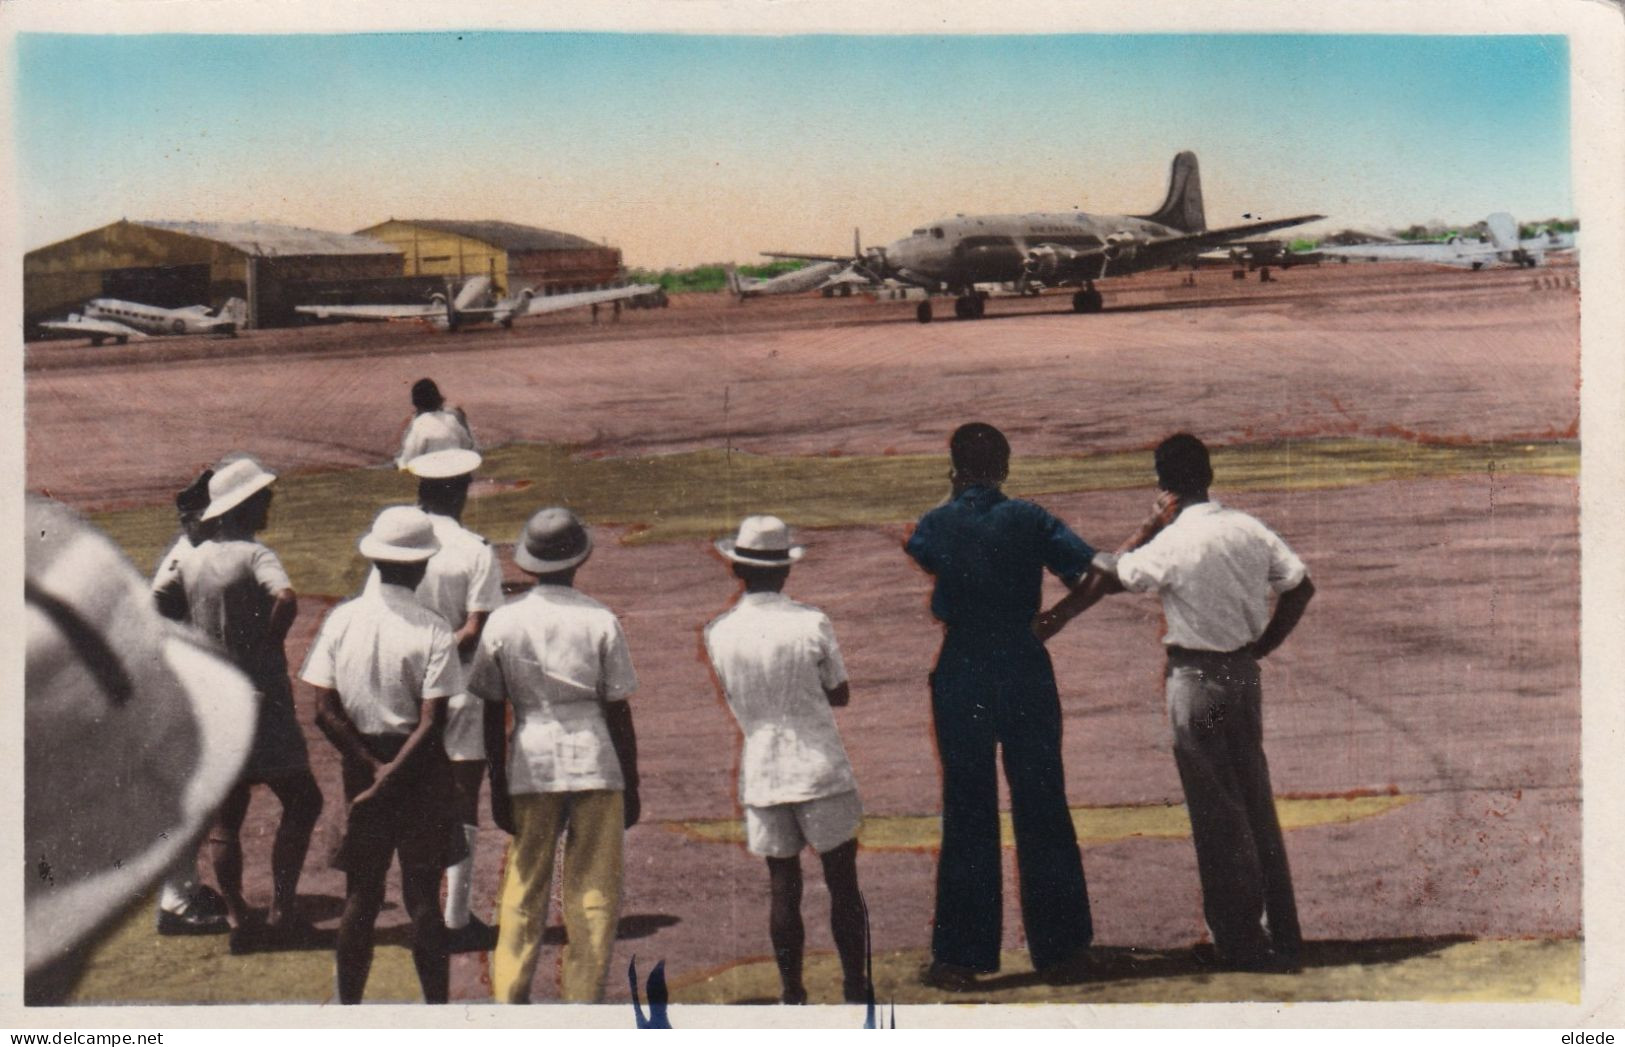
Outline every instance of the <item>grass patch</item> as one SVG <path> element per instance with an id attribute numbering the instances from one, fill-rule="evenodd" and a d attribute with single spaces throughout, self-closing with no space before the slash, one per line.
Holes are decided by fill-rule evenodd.
<path id="1" fill-rule="evenodd" d="M 1190 836 L 1189 818 L 1183 803 L 1072 808 L 1071 817 L 1080 842 L 1100 844 L 1131 838 L 1182 838 Z M 1416 798 L 1402 794 L 1352 797 L 1278 798 L 1275 803 L 1281 827 L 1287 830 L 1319 825 L 1345 823 L 1378 816 L 1412 802 Z M 865 816 L 858 840 L 868 850 L 898 850 L 937 849 L 940 845 L 940 816 L 935 815 Z M 743 821 L 731 818 L 669 823 L 668 827 L 705 842 L 744 843 Z M 1001 845 L 1008 848 L 1015 846 L 1010 812 L 1000 811 Z"/>
<path id="2" fill-rule="evenodd" d="M 800 529 L 887 525 L 911 521 L 946 494 L 947 459 L 942 454 L 916 455 L 770 457 L 716 449 L 657 456 L 585 457 L 562 445 L 516 444 L 490 451 L 480 474 L 501 484 L 528 485 L 472 501 L 464 521 L 474 530 L 502 543 L 511 542 L 528 514 L 545 504 L 567 505 L 592 524 L 628 527 L 627 542 L 692 540 L 726 534 L 749 512 L 774 512 Z M 1573 476 L 1579 471 L 1576 441 L 1434 445 L 1395 440 L 1319 439 L 1275 441 L 1218 448 L 1212 453 L 1221 491 L 1327 489 L 1370 483 L 1478 473 Z M 300 593 L 342 595 L 357 590 L 367 567 L 354 546 L 380 508 L 414 500 L 415 481 L 390 467 L 291 475 L 279 482 L 266 543 L 278 552 Z M 1154 481 L 1149 451 L 1130 451 L 1096 455 L 1017 459 L 1006 489 L 1017 496 L 1151 487 Z M 173 512 L 165 506 L 96 513 L 92 518 L 143 568 L 150 568 L 176 534 Z"/>
<path id="3" fill-rule="evenodd" d="M 1581 942 L 1575 939 L 1503 940 L 1456 937 L 1355 941 L 1309 941 L 1304 943 L 1301 974 L 1268 974 L 1216 971 L 1198 966 L 1187 950 L 1151 950 L 1106 946 L 1093 949 L 1096 977 L 1075 985 L 1049 986 L 1037 977 L 1024 950 L 1004 950 L 999 974 L 979 978 L 975 991 L 951 993 L 921 985 L 917 972 L 930 958 L 924 949 L 877 953 L 873 958 L 875 993 L 886 1021 L 890 1004 L 1169 1004 L 1251 1002 L 1415 1001 L 1432 1003 L 1553 1002 L 1580 1003 Z M 772 959 L 759 959 L 685 977 L 668 962 L 673 1004 L 773 1003 L 778 999 L 779 978 Z M 842 973 L 834 954 L 812 951 L 805 959 L 805 980 L 813 1004 L 839 1004 Z M 864 1016 L 861 1005 L 848 1005 L 856 1028 Z M 673 1011 L 674 1024 L 682 1025 L 681 1009 Z"/>

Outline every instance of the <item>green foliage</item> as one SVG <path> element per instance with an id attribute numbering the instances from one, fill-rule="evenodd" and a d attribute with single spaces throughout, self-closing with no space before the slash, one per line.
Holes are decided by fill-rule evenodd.
<path id="1" fill-rule="evenodd" d="M 668 294 L 687 293 L 712 293 L 722 291 L 726 286 L 727 265 L 716 263 L 687 268 L 657 270 L 635 269 L 628 271 L 628 278 L 638 283 L 658 283 Z M 800 260 L 776 260 L 765 264 L 734 266 L 741 276 L 756 278 L 769 278 L 804 267 L 808 263 Z"/>
<path id="2" fill-rule="evenodd" d="M 1288 245 L 1288 250 L 1294 252 L 1299 252 L 1310 251 L 1316 248 L 1318 244 L 1316 240 L 1304 238 L 1299 238 L 1291 241 Z"/>
<path id="3" fill-rule="evenodd" d="M 479 474 L 503 489 L 469 501 L 464 523 L 498 543 L 510 543 L 529 514 L 547 503 L 568 506 L 593 525 L 624 527 L 627 542 L 695 540 L 727 534 L 747 511 L 773 513 L 804 529 L 891 525 L 912 520 L 946 494 L 944 455 L 773 457 L 716 449 L 665 455 L 586 457 L 569 447 L 518 443 L 490 451 Z M 1576 442 L 1442 446 L 1391 440 L 1329 439 L 1272 442 L 1216 448 L 1212 455 L 1221 490 L 1332 488 L 1432 476 L 1496 472 L 1574 476 L 1579 465 Z M 381 508 L 415 499 L 415 480 L 388 467 L 287 475 L 278 484 L 270 528 L 262 538 L 282 559 L 299 593 L 341 595 L 357 592 L 367 567 L 355 544 Z M 1153 477 L 1149 452 L 1131 451 L 1094 455 L 1016 459 L 1006 489 L 1014 495 L 1151 487 Z M 145 570 L 174 536 L 173 509 L 156 506 L 99 513 L 92 518 Z"/>

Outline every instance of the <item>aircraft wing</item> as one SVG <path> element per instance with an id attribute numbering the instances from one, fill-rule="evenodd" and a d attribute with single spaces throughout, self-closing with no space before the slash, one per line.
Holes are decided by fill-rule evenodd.
<path id="1" fill-rule="evenodd" d="M 1496 260 L 1494 245 L 1471 242 L 1466 244 L 1432 243 L 1388 243 L 1324 246 L 1318 249 L 1322 254 L 1342 258 L 1376 261 L 1408 261 L 1469 267 L 1480 266 Z"/>
<path id="2" fill-rule="evenodd" d="M 760 255 L 772 258 L 818 262 L 828 262 L 852 265 L 856 259 L 851 255 L 834 256 L 836 255 L 764 251 Z"/>
<path id="3" fill-rule="evenodd" d="M 340 319 L 382 321 L 423 319 L 446 316 L 447 310 L 443 304 L 424 303 L 419 304 L 385 305 L 307 305 L 294 307 L 296 312 L 314 316 L 320 319 Z"/>
<path id="4" fill-rule="evenodd" d="M 65 321 L 42 322 L 39 326 L 44 329 L 84 337 L 97 336 L 119 338 L 148 338 L 147 334 L 135 328 L 114 321 L 102 319 L 88 319 L 78 314 L 71 314 Z"/>
<path id="5" fill-rule="evenodd" d="M 523 311 L 516 315 L 535 315 L 629 299 L 642 294 L 652 293 L 660 288 L 657 284 L 636 284 L 624 287 L 550 295 L 537 295 L 530 298 Z"/>
<path id="6" fill-rule="evenodd" d="M 1255 238 L 1258 234 L 1323 219 L 1324 215 L 1314 214 L 1213 229 L 1150 241 L 1139 248 L 1140 255 L 1165 256 L 1174 258 L 1197 254 L 1210 249 Z"/>

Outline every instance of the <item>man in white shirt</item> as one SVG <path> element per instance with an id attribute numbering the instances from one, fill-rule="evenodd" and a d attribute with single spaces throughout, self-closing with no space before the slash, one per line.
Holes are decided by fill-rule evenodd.
<path id="1" fill-rule="evenodd" d="M 593 551 L 587 528 L 566 508 L 541 509 L 528 520 L 514 549 L 514 563 L 537 580 L 528 595 L 493 612 L 481 637 L 467 689 L 487 702 L 486 746 L 491 768 L 493 821 L 513 836 L 500 895 L 498 939 L 491 966 L 492 993 L 498 1002 L 529 1003 L 549 903 L 556 846 L 563 833 L 563 914 L 568 942 L 563 953 L 561 997 L 568 1002 L 601 1002 L 619 917 L 624 830 L 637 822 L 640 811 L 635 733 L 627 700 L 637 683 L 623 631 L 612 610 L 573 588 L 576 572 Z M 512 741 L 504 738 L 505 705 L 513 707 Z"/>
<path id="2" fill-rule="evenodd" d="M 1166 624 L 1166 694 L 1176 758 L 1192 827 L 1207 922 L 1221 964 L 1241 969 L 1295 970 L 1302 937 L 1262 742 L 1260 660 L 1281 644 L 1297 624 L 1315 590 L 1303 563 L 1278 535 L 1252 516 L 1211 501 L 1207 494 L 1213 476 L 1207 449 L 1197 437 L 1181 432 L 1160 443 L 1154 457 L 1161 495 L 1154 512 L 1118 556 L 1096 556 L 1093 577 L 1041 617 L 1036 628 L 1045 639 L 1106 592 L 1124 589 L 1161 594 Z"/>
<path id="3" fill-rule="evenodd" d="M 298 722 L 285 653 L 285 640 L 299 607 L 281 560 L 255 536 L 268 527 L 275 475 L 247 455 L 231 455 L 217 464 L 208 483 L 209 502 L 200 519 L 212 527 L 205 541 L 176 561 L 175 568 L 154 593 L 161 614 L 193 625 L 251 680 L 260 696 L 253 745 L 240 782 L 220 805 L 208 846 L 231 932 L 232 952 L 251 951 L 256 945 L 297 944 L 309 940 L 313 928 L 297 910 L 297 888 L 312 833 L 322 807 L 322 794 L 311 770 L 303 732 Z M 272 902 L 261 927 L 243 896 L 243 853 L 240 836 L 255 784 L 268 786 L 283 807 L 271 852 Z"/>
<path id="4" fill-rule="evenodd" d="M 159 935 L 183 935 L 225 933 L 229 930 L 224 899 L 196 877 L 196 847 L 190 847 L 183 852 L 161 882 L 156 922 Z M 182 533 L 160 559 L 151 586 L 154 593 L 161 591 L 171 580 L 178 577 L 181 561 L 204 541 L 213 527 L 200 519 L 209 504 L 208 486 L 214 470 L 206 468 L 191 485 L 176 494 L 175 503 Z"/>
<path id="5" fill-rule="evenodd" d="M 804 1005 L 809 997 L 803 981 L 804 928 L 800 912 L 802 889 L 800 851 L 809 845 L 820 856 L 831 898 L 831 928 L 843 969 L 843 997 L 848 1002 L 866 1002 L 864 904 L 858 887 L 856 860 L 861 813 L 855 778 L 830 708 L 849 704 L 849 683 L 830 619 L 819 609 L 792 601 L 781 593 L 792 564 L 802 558 L 804 548 L 790 545 L 788 527 L 774 516 L 751 516 L 742 521 L 737 538 L 720 540 L 716 545 L 745 587 L 735 606 L 705 627 L 705 643 L 717 679 L 743 734 L 738 797 L 744 809 L 748 850 L 766 859 L 770 880 L 770 935 L 781 980 L 781 1002 Z"/>
<path id="6" fill-rule="evenodd" d="M 333 864 L 347 873 L 346 897 L 336 943 L 337 993 L 341 1004 L 361 1003 L 371 963 L 375 922 L 384 902 L 386 877 L 393 855 L 400 854 L 402 900 L 413 925 L 412 954 L 426 1003 L 445 1003 L 449 992 L 449 964 L 438 896 L 442 870 L 461 858 L 466 848 L 451 805 L 443 736 L 447 701 L 465 687 L 451 631 L 442 618 L 419 603 L 413 592 L 439 545 L 428 516 L 414 507 L 398 506 L 382 510 L 359 550 L 377 565 L 381 583 L 333 609 L 323 623 L 300 676 L 316 689 L 317 724 L 341 755 L 344 791 L 349 805 L 343 842 Z"/>
<path id="7" fill-rule="evenodd" d="M 450 447 L 471 450 L 477 449 L 465 415 L 460 408 L 445 410 L 444 399 L 433 379 L 424 378 L 413 384 L 411 397 L 416 413 L 407 425 L 396 461 L 399 468 L 406 469 L 413 459 L 423 454 Z"/>
<path id="8" fill-rule="evenodd" d="M 465 669 L 470 665 L 489 614 L 503 605 L 501 570 L 495 550 L 486 539 L 462 527 L 461 520 L 473 474 L 482 460 L 477 452 L 465 449 L 444 449 L 420 455 L 407 464 L 407 470 L 418 478 L 418 505 L 428 516 L 440 545 L 415 593 L 421 603 L 441 616 L 452 629 L 459 657 Z M 478 799 L 485 770 L 484 703 L 464 691 L 450 698 L 444 739 L 455 799 L 469 855 L 447 870 L 444 914 L 450 952 L 487 951 L 495 944 L 495 929 L 470 914 L 474 850 L 478 832 Z"/>

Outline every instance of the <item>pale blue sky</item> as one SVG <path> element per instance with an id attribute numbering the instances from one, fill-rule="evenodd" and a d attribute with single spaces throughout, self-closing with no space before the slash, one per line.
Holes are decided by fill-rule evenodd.
<path id="1" fill-rule="evenodd" d="M 1571 214 L 1568 51 L 1564 37 L 1192 35 L 1092 36 L 697 36 L 583 33 L 401 33 L 328 36 L 104 36 L 23 34 L 15 38 L 17 163 L 25 247 L 38 246 L 123 217 L 276 221 L 349 231 L 391 216 L 497 218 L 561 229 L 622 245 L 631 266 L 751 259 L 761 249 L 844 250 L 855 226 L 880 243 L 950 212 L 1046 210 L 1150 211 L 1161 201 L 1172 154 L 1188 147 L 1199 154 L 1210 225 L 1240 221 L 1242 214 L 1328 213 L 1328 226 L 1381 227 L 1437 218 L 1466 223 L 1503 209 L 1527 220 Z"/>

